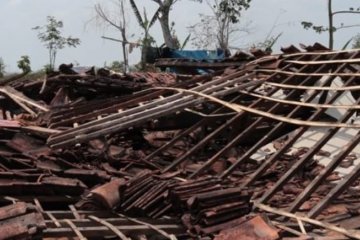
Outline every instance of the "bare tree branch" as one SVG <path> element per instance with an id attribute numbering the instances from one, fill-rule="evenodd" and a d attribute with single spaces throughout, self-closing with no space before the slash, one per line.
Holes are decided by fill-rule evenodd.
<path id="1" fill-rule="evenodd" d="M 350 10 L 346 11 L 337 11 L 332 13 L 333 16 L 337 14 L 360 14 L 360 11 L 353 11 Z"/>
<path id="2" fill-rule="evenodd" d="M 337 30 L 350 28 L 355 27 L 360 27 L 360 24 L 355 24 L 353 25 L 348 25 L 344 26 L 336 27 Z"/>
<path id="3" fill-rule="evenodd" d="M 111 19 L 108 18 L 108 15 L 104 10 L 103 8 L 99 3 L 94 6 L 94 7 L 96 14 L 101 18 L 107 23 L 116 28 L 119 30 L 123 29 L 121 25 L 116 23 L 116 22 L 111 20 Z"/>
<path id="4" fill-rule="evenodd" d="M 200 15 L 201 19 L 201 22 L 189 27 L 192 37 L 193 45 L 199 48 L 211 49 L 220 48 L 224 50 L 229 49 L 229 44 L 236 38 L 236 34 L 242 32 L 248 32 L 248 30 L 241 26 L 239 22 L 232 22 L 232 16 L 229 12 L 221 10 L 220 6 L 221 0 L 205 0 L 205 2 L 212 11 L 212 15 Z"/>
<path id="5" fill-rule="evenodd" d="M 121 39 L 123 53 L 124 67 L 124 72 L 126 72 L 128 68 L 128 55 L 127 48 L 126 46 L 128 42 L 127 43 L 126 29 L 127 23 L 125 14 L 124 1 L 125 0 L 116 0 L 118 1 L 113 1 L 113 4 L 115 4 L 117 12 L 115 16 L 112 16 L 104 7 L 104 6 L 99 3 L 95 4 L 94 8 L 96 15 L 95 20 L 109 26 L 116 28 L 121 34 L 121 35 L 122 41 Z M 108 38 L 103 38 L 106 39 Z"/>

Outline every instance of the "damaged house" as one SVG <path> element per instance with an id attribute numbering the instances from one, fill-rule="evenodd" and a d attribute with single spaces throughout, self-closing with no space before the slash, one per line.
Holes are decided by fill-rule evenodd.
<path id="1" fill-rule="evenodd" d="M 0 89 L 0 239 L 183 239 L 360 239 L 359 161 L 360 121 L 357 114 L 360 107 L 360 50 L 331 51 L 319 44 L 308 46 L 282 48 L 282 54 L 270 55 L 255 50 L 252 54 L 238 53 L 230 58 L 212 62 L 161 59 L 155 64 L 160 67 L 177 67 L 190 74 L 150 73 L 114 73 L 105 69 L 82 71 L 63 65 L 58 72 L 36 81 L 16 80 L 3 83 Z M 212 69 L 211 73 L 203 75 L 191 75 L 196 68 Z"/>

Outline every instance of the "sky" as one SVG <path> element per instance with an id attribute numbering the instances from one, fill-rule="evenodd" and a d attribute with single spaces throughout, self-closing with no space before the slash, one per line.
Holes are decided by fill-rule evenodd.
<path id="1" fill-rule="evenodd" d="M 104 5 L 110 11 L 116 10 L 111 0 L 0 0 L 0 56 L 5 63 L 7 72 L 19 71 L 16 63 L 22 55 L 28 55 L 31 60 L 31 65 L 33 70 L 41 69 L 48 61 L 48 51 L 37 38 L 37 32 L 31 28 L 46 25 L 46 16 L 53 16 L 64 23 L 63 35 L 80 38 L 82 44 L 75 48 L 61 49 L 58 53 L 56 64 L 72 62 L 84 66 L 97 66 L 101 67 L 115 60 L 122 60 L 121 45 L 118 43 L 102 39 L 103 35 L 119 39 L 120 33 L 110 28 L 104 28 L 90 21 L 94 16 L 94 4 L 99 3 Z M 297 47 L 299 43 L 312 44 L 317 41 L 327 46 L 328 42 L 327 33 L 319 34 L 302 28 L 301 21 L 311 21 L 319 25 L 327 25 L 327 0 L 252 0 L 250 8 L 244 12 L 241 18 L 242 27 L 250 29 L 250 33 L 241 35 L 231 42 L 231 46 L 242 48 L 248 47 L 255 43 L 263 41 L 269 34 L 274 36 L 282 33 L 274 48 L 274 52 L 279 52 L 282 46 L 286 47 L 293 44 Z M 189 32 L 187 27 L 199 21 L 199 14 L 209 14 L 210 11 L 206 4 L 202 4 L 189 0 L 179 0 L 173 8 L 170 17 L 175 23 L 175 28 L 180 41 L 184 40 Z M 340 49 L 351 38 L 360 32 L 360 27 L 336 31 L 335 36 L 335 48 Z M 141 36 L 141 32 L 129 6 L 127 12 L 129 18 L 128 29 L 129 41 L 137 41 Z M 333 10 L 347 10 L 351 7 L 360 7 L 360 0 L 333 0 Z M 360 15 L 336 15 L 335 20 L 335 25 L 346 24 L 360 24 Z M 157 5 L 151 0 L 135 0 L 141 10 L 145 8 L 150 17 L 155 11 Z M 158 46 L 163 43 L 162 35 L 159 23 L 156 23 L 151 30 L 151 35 L 156 39 Z M 129 55 L 131 65 L 140 61 L 140 53 L 138 49 Z M 190 43 L 187 48 L 192 48 Z"/>

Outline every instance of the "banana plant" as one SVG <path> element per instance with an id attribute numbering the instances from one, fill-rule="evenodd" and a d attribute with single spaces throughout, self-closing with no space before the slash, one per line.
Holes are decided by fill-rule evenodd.
<path id="1" fill-rule="evenodd" d="M 153 37 L 150 34 L 150 30 L 153 25 L 154 25 L 158 18 L 160 13 L 160 8 L 157 9 L 157 10 L 151 18 L 150 20 L 148 17 L 146 11 L 144 7 L 144 12 L 142 16 L 134 0 L 130 0 L 130 4 L 139 25 L 142 29 L 145 36 L 141 39 L 142 53 L 141 65 L 143 69 L 145 68 L 145 64 L 146 56 L 148 50 L 155 41 Z"/>

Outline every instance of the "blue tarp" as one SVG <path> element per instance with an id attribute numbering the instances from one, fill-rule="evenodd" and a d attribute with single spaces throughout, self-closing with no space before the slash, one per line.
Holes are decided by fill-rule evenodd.
<path id="1" fill-rule="evenodd" d="M 225 58 L 225 56 L 224 51 L 220 49 L 211 51 L 209 50 L 177 50 L 169 49 L 165 57 L 169 58 L 180 59 L 190 59 L 204 61 L 212 62 L 214 60 L 220 60 Z M 204 74 L 208 72 L 208 70 L 202 69 L 197 69 L 198 74 Z M 176 68 L 169 68 L 170 72 L 175 72 L 176 74 Z"/>
<path id="2" fill-rule="evenodd" d="M 183 58 L 199 60 L 209 60 L 211 63 L 211 60 L 217 60 L 224 59 L 225 55 L 223 50 L 216 50 L 212 51 L 202 50 L 170 50 L 169 52 L 170 56 L 168 57 L 173 58 Z"/>

